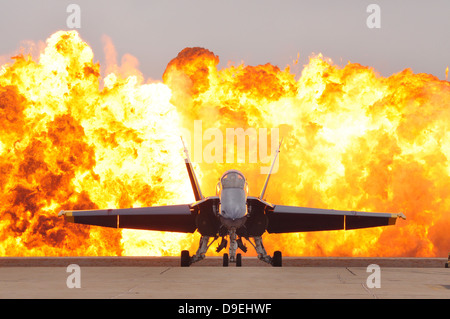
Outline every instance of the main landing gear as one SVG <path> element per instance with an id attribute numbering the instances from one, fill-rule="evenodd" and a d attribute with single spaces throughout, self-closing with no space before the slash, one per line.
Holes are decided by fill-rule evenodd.
<path id="1" fill-rule="evenodd" d="M 183 250 L 181 253 L 181 267 L 189 267 L 191 263 L 189 252 L 188 250 Z"/>
<path id="2" fill-rule="evenodd" d="M 269 263 L 274 267 L 282 267 L 282 255 L 281 251 L 275 251 L 274 254 Z M 184 249 L 181 253 L 181 267 L 189 267 L 191 264 L 191 258 L 189 254 L 189 251 L 185 250 Z M 223 258 L 223 267 L 228 267 L 230 262 L 231 262 L 228 253 L 224 253 Z M 239 252 L 238 254 L 237 252 L 235 261 L 236 267 L 241 267 L 242 265 L 242 256 Z"/>
<path id="3" fill-rule="evenodd" d="M 223 258 L 223 266 L 228 267 L 230 263 L 235 263 L 237 268 L 242 266 L 242 255 L 236 252 L 238 248 L 245 252 L 247 251 L 247 247 L 243 244 L 242 239 L 237 237 L 234 229 L 231 229 L 229 233 L 230 244 L 229 249 L 229 253 L 224 253 Z M 200 239 L 199 247 L 195 255 L 191 257 L 188 250 L 183 250 L 181 253 L 181 267 L 188 267 L 192 264 L 205 258 L 205 255 L 208 249 L 217 238 L 218 240 L 218 236 L 214 237 L 212 241 L 209 243 L 210 236 L 202 236 Z M 267 263 L 275 267 L 282 267 L 282 253 L 279 251 L 275 251 L 273 257 L 269 256 L 265 250 L 263 245 L 261 236 L 256 237 L 252 237 L 254 244 L 250 238 L 245 238 L 256 250 L 258 259 Z M 215 251 L 218 252 L 227 247 L 228 242 L 223 235 L 221 242 Z"/>

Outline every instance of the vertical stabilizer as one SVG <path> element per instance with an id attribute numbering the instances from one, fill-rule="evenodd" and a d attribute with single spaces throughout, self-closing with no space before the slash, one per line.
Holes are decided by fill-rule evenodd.
<path id="1" fill-rule="evenodd" d="M 282 138 L 279 144 L 279 146 L 275 153 L 275 154 L 270 170 L 268 174 L 263 188 L 260 194 L 259 198 L 262 200 L 264 200 L 263 195 L 264 197 L 265 191 L 266 191 L 270 176 L 272 173 L 273 168 L 277 158 L 279 151 L 280 153 L 280 149 L 283 139 L 284 138 Z"/>
<path id="2" fill-rule="evenodd" d="M 196 202 L 204 198 L 200 189 L 200 186 L 196 177 L 189 155 L 189 153 L 186 147 L 182 138 L 181 136 L 182 144 L 183 142 L 184 151 L 186 156 L 185 158 L 185 162 L 189 177 L 193 190 Z"/>

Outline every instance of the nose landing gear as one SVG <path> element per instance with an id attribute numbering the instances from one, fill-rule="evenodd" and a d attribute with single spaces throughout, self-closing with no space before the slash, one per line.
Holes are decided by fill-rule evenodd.
<path id="1" fill-rule="evenodd" d="M 223 267 L 228 267 L 229 265 L 229 263 L 235 263 L 237 268 L 242 266 L 242 255 L 239 253 L 236 254 L 236 258 L 229 258 L 229 257 L 228 253 L 224 253 L 223 258 Z"/>

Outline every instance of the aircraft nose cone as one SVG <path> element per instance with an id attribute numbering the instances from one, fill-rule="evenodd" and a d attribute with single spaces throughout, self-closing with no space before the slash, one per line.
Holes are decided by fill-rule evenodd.
<path id="1" fill-rule="evenodd" d="M 233 188 L 228 189 L 223 189 L 221 196 L 221 215 L 226 218 L 234 220 L 241 218 L 246 215 L 246 207 L 245 192 L 241 189 Z"/>

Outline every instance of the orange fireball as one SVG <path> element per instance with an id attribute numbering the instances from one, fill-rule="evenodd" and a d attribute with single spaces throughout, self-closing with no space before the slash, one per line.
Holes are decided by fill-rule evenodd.
<path id="1" fill-rule="evenodd" d="M 178 255 L 182 249 L 196 250 L 198 235 L 110 229 L 66 223 L 56 215 L 59 210 L 132 207 L 187 203 L 194 200 L 183 162 L 182 149 L 179 137 L 183 129 L 193 130 L 194 120 L 202 120 L 203 129 L 218 128 L 225 134 L 226 128 L 280 128 L 284 141 L 279 160 L 279 170 L 270 180 L 266 199 L 280 204 L 349 210 L 384 212 L 402 212 L 409 218 L 394 227 L 361 230 L 265 235 L 265 246 L 268 251 L 279 249 L 286 255 L 331 256 L 447 256 L 450 243 L 450 83 L 427 74 L 415 74 L 409 69 L 385 78 L 370 68 L 352 62 L 341 68 L 320 55 L 312 57 L 300 75 L 270 64 L 256 66 L 238 65 L 218 70 L 219 57 L 203 48 L 185 48 L 168 64 L 161 83 L 144 83 L 135 62 L 116 67 L 109 64 L 103 77 L 99 65 L 94 63 L 92 50 L 75 31 L 59 31 L 51 36 L 38 60 L 22 56 L 14 57 L 14 62 L 0 66 L 0 256 L 136 255 Z M 250 194 L 258 194 L 265 180 L 259 169 L 262 163 L 196 163 L 196 169 L 204 195 L 213 195 L 218 177 L 227 169 L 234 168 L 244 171 L 250 185 Z"/>

